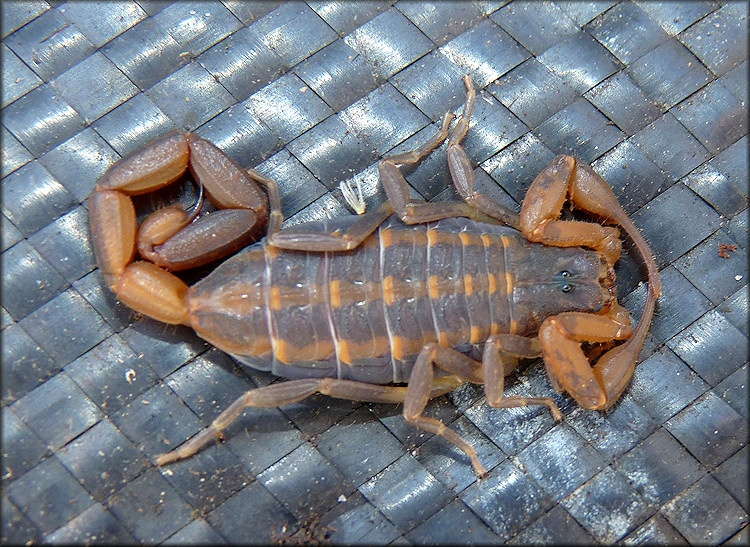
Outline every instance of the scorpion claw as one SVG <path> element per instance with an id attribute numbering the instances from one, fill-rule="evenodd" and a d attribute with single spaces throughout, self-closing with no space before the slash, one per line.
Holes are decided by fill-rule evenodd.
<path id="1" fill-rule="evenodd" d="M 618 229 L 593 223 L 559 220 L 564 204 L 569 197 L 571 205 L 597 215 L 606 222 L 619 225 L 631 238 L 640 252 L 648 271 L 649 291 L 642 315 L 635 332 L 631 332 L 629 316 L 620 305 L 611 308 L 608 314 L 587 316 L 575 313 L 565 313 L 546 318 L 539 329 L 539 338 L 542 343 L 544 360 L 548 370 L 555 378 L 553 383 L 562 387 L 585 409 L 607 409 L 617 401 L 632 377 L 637 359 L 653 317 L 655 303 L 661 292 L 658 270 L 647 244 L 640 232 L 623 210 L 610 186 L 589 166 L 572 157 L 563 155 L 556 158 L 533 182 L 527 193 L 521 209 L 521 230 L 529 240 L 559 247 L 584 246 L 595 250 L 605 259 L 610 270 L 621 254 L 621 244 Z M 603 343 L 628 339 L 625 343 L 606 352 L 592 369 L 579 344 L 584 341 Z"/>

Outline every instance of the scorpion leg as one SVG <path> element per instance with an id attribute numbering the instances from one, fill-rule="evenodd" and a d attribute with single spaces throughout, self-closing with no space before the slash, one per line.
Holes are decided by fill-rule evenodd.
<path id="1" fill-rule="evenodd" d="M 471 193 L 485 206 L 482 210 L 465 203 L 419 203 L 410 201 L 409 186 L 397 165 L 416 165 L 431 153 L 448 138 L 450 124 L 454 117 L 453 113 L 446 113 L 439 132 L 419 149 L 384 158 L 378 165 L 380 177 L 389 199 L 375 212 L 362 217 L 348 228 L 328 233 L 308 232 L 293 226 L 268 237 L 268 242 L 275 247 L 293 250 L 318 251 L 342 251 L 354 249 L 368 236 L 391 214 L 395 211 L 406 224 L 417 224 L 452 217 L 466 217 L 481 221 L 499 220 L 518 227 L 518 215 L 496 203 L 484 195 Z M 474 104 L 475 94 L 472 82 L 468 76 L 464 80 L 467 87 L 467 96 L 463 113 L 451 136 L 450 150 L 459 157 L 463 156 L 470 169 L 469 161 L 460 144 L 468 129 L 468 124 Z M 453 177 L 463 181 L 469 177 L 458 168 L 459 174 Z M 470 181 L 463 184 L 470 188 L 473 184 L 473 172 L 470 171 Z"/>
<path id="2" fill-rule="evenodd" d="M 417 165 L 445 141 L 449 134 L 449 127 L 454 115 L 449 112 L 444 115 L 440 131 L 433 138 L 416 150 L 395 155 L 384 158 L 378 165 L 379 176 L 389 200 L 401 220 L 407 224 L 418 224 L 453 217 L 465 217 L 487 221 L 486 217 L 474 209 L 461 203 L 440 203 L 412 202 L 410 196 L 410 186 L 397 166 L 402 165 Z"/>
<path id="3" fill-rule="evenodd" d="M 408 389 L 404 387 L 376 385 L 346 380 L 324 378 L 322 379 L 305 379 L 285 381 L 248 391 L 241 396 L 227 409 L 218 416 L 210 425 L 177 449 L 155 457 L 154 464 L 160 466 L 192 456 L 215 438 L 241 415 L 246 408 L 253 407 L 272 408 L 296 403 L 316 393 L 320 393 L 336 398 L 368 402 L 395 404 L 404 402 Z M 448 376 L 439 379 L 432 388 L 428 398 L 433 398 L 455 390 L 463 381 L 455 376 Z"/>
<path id="4" fill-rule="evenodd" d="M 267 238 L 268 243 L 278 248 L 294 250 L 329 252 L 350 250 L 356 248 L 370 235 L 394 212 L 389 202 L 384 202 L 376 211 L 359 216 L 355 222 L 345 230 L 337 230 L 330 232 L 321 232 L 317 230 L 307 231 L 304 227 L 292 226 L 274 234 Z"/>
<path id="5" fill-rule="evenodd" d="M 348 228 L 339 228 L 333 231 L 326 232 L 315 229 L 310 230 L 303 226 L 292 226 L 274 234 L 267 239 L 269 244 L 282 249 L 318 252 L 332 252 L 352 250 L 357 247 L 383 223 L 394 211 L 390 201 L 385 201 L 376 211 L 361 215 Z M 464 216 L 478 220 L 492 220 L 481 217 L 481 213 L 471 209 L 467 204 L 452 204 L 448 214 L 442 217 Z"/>
<path id="6" fill-rule="evenodd" d="M 539 355 L 540 350 L 535 341 L 512 335 L 497 335 L 489 339 L 485 347 L 482 364 L 452 348 L 433 343 L 425 346 L 418 356 L 410 377 L 403 411 L 406 421 L 419 428 L 441 436 L 456 446 L 468 455 L 478 476 L 483 476 L 487 473 L 479 460 L 475 449 L 468 442 L 438 419 L 422 416 L 435 380 L 435 367 L 471 382 L 485 385 L 488 401 L 492 406 L 506 408 L 533 405 L 541 405 L 548 406 L 556 420 L 560 419 L 561 415 L 554 402 L 547 398 L 502 397 L 503 385 L 503 376 L 513 370 L 519 357 L 534 357 Z"/>
<path id="7" fill-rule="evenodd" d="M 471 162 L 461 144 L 467 133 L 475 99 L 475 93 L 472 81 L 469 76 L 465 76 L 464 81 L 467 88 L 467 97 L 463 112 L 454 129 L 448 142 L 447 155 L 449 168 L 455 187 L 466 203 L 490 217 L 500 221 L 515 228 L 520 228 L 520 217 L 517 213 L 505 207 L 486 195 L 474 191 L 475 177 Z"/>
<path id="8" fill-rule="evenodd" d="M 518 396 L 504 396 L 504 379 L 517 365 L 519 359 L 529 359 L 538 357 L 543 353 L 538 338 L 529 338 L 511 334 L 495 334 L 487 340 L 484 347 L 482 364 L 484 373 L 484 383 L 488 404 L 495 408 L 509 408 L 534 405 L 543 405 L 549 407 L 554 419 L 558 421 L 562 419 L 562 415 L 556 403 L 550 398 L 534 398 Z"/>

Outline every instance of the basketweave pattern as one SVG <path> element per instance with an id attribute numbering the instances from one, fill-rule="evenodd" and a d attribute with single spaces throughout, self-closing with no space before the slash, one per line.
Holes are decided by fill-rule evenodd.
<path id="1" fill-rule="evenodd" d="M 337 543 L 665 542 L 714 543 L 748 539 L 747 137 L 748 9 L 746 2 L 406 2 L 60 2 L 38 0 L 2 3 L 2 542 L 223 542 L 321 540 Z M 462 107 L 464 74 L 470 74 L 480 92 L 466 144 L 481 189 L 516 210 L 534 176 L 558 153 L 574 153 L 604 176 L 649 242 L 661 271 L 664 294 L 631 387 L 608 415 L 578 409 L 567 396 L 555 395 L 538 360 L 508 380 L 509 394 L 554 396 L 566 417 L 557 425 L 543 408 L 495 410 L 486 407 L 481 389 L 466 385 L 427 407 L 476 445 L 490 476 L 478 482 L 466 457 L 447 443 L 404 424 L 399 408 L 317 398 L 279 409 L 251 410 L 227 431 L 225 443 L 212 445 L 189 460 L 158 470 L 146 464 L 150 456 L 197 433 L 243 391 L 276 379 L 241 367 L 188 330 L 137 318 L 104 288 L 91 250 L 86 199 L 98 179 L 115 160 L 172 128 L 194 131 L 221 147 L 244 167 L 253 167 L 280 182 L 286 224 L 348 213 L 337 183 L 359 180 L 370 208 L 385 200 L 374 167 L 384 155 L 414 148 L 433 135 L 442 113 Z M 445 154 L 439 151 L 407 177 L 416 198 L 456 200 L 446 175 Z M 637 316 L 646 298 L 637 260 L 626 252 L 617 271 L 622 303 Z"/>

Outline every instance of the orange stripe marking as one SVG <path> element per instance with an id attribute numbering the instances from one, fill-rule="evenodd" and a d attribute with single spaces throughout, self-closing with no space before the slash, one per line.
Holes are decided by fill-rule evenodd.
<path id="1" fill-rule="evenodd" d="M 437 299 L 440 297 L 439 284 L 439 278 L 435 275 L 431 275 L 428 280 L 428 294 L 431 299 Z"/>
<path id="2" fill-rule="evenodd" d="M 469 274 L 468 274 L 464 276 L 464 282 L 465 292 L 466 296 L 470 296 L 472 295 L 474 291 L 473 284 L 473 277 Z"/>
<path id="3" fill-rule="evenodd" d="M 384 278 L 382 283 L 382 287 L 385 303 L 389 306 L 396 302 L 395 284 L 393 276 L 389 276 Z"/>
<path id="4" fill-rule="evenodd" d="M 279 286 L 275 286 L 271 288 L 270 301 L 272 310 L 279 311 L 282 307 L 281 290 Z"/>
<path id="5" fill-rule="evenodd" d="M 333 281 L 331 281 L 329 287 L 331 299 L 331 305 L 335 308 L 339 308 L 342 306 L 341 297 L 341 283 L 338 279 Z"/>

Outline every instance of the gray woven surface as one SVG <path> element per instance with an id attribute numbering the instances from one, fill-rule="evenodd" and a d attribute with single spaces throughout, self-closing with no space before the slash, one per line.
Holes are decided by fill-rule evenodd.
<path id="1" fill-rule="evenodd" d="M 747 278 L 747 4 L 743 2 L 404 2 L 45 2 L 2 3 L 2 427 L 2 541 L 237 542 L 302 539 L 350 543 L 644 541 L 706 543 L 748 539 Z M 134 317 L 105 290 L 89 244 L 87 197 L 98 178 L 117 158 L 174 127 L 199 132 L 239 161 L 279 180 L 288 223 L 347 213 L 337 183 L 354 177 L 363 183 L 370 208 L 384 199 L 373 167 L 385 153 L 413 148 L 430 136 L 444 110 L 460 108 L 466 72 L 481 90 L 466 145 L 482 189 L 515 208 L 535 175 L 558 153 L 575 153 L 605 176 L 651 245 L 661 270 L 664 292 L 634 381 L 619 404 L 608 414 L 580 410 L 568 397 L 555 396 L 566 417 L 559 425 L 542 409 L 490 410 L 480 390 L 467 386 L 430 404 L 429 412 L 451 423 L 477 447 L 490 475 L 478 482 L 466 458 L 446 443 L 406 426 L 398 408 L 316 398 L 290 407 L 250 412 L 226 434 L 226 441 L 165 470 L 149 467 L 148 457 L 195 434 L 243 391 L 274 379 L 242 368 L 189 331 Z M 456 199 L 445 175 L 445 155 L 439 152 L 408 177 L 416 192 L 428 199 Z M 625 306 L 639 314 L 646 292 L 637 260 L 626 253 L 618 270 L 618 286 Z M 512 394 L 554 394 L 538 360 L 508 381 Z M 721 259 L 719 244 L 738 245 Z"/>

